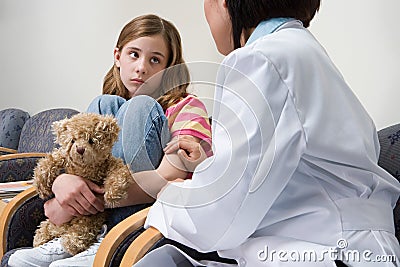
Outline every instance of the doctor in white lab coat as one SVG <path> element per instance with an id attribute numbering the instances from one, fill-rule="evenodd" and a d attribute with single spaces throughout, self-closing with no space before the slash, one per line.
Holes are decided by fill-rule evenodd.
<path id="1" fill-rule="evenodd" d="M 377 165 L 379 146 L 376 130 L 373 122 L 323 48 L 306 28 L 319 7 L 319 0 L 262 0 L 204 0 L 206 17 L 218 49 L 222 54 L 227 55 L 220 68 L 216 88 L 213 118 L 213 143 L 214 155 L 198 165 L 192 179 L 179 183 L 172 183 L 164 189 L 150 211 L 146 223 L 146 227 L 155 227 L 166 237 L 201 251 L 218 251 L 220 256 L 235 259 L 238 266 L 336 266 L 340 261 L 349 266 L 400 266 L 400 246 L 394 234 L 393 208 L 400 194 L 400 186 L 397 180 Z M 164 246 L 146 255 L 136 266 L 226 266 L 218 263 L 196 262 L 173 246 Z"/>

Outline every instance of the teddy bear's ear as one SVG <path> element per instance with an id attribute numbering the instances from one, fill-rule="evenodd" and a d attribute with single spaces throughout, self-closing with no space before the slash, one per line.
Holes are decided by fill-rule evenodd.
<path id="1" fill-rule="evenodd" d="M 102 114 L 103 118 L 99 123 L 97 126 L 97 130 L 101 130 L 102 132 L 107 133 L 110 137 L 113 144 L 117 139 L 120 128 L 121 127 L 119 127 L 116 119 L 111 115 L 103 115 Z"/>
<path id="2" fill-rule="evenodd" d="M 55 136 L 55 142 L 59 144 L 63 143 L 65 138 L 65 134 L 64 134 L 67 129 L 68 119 L 64 119 L 62 120 L 56 121 L 52 123 L 52 130 Z"/>

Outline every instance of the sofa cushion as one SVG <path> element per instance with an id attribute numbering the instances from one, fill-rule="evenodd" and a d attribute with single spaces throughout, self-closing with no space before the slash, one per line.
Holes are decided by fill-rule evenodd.
<path id="1" fill-rule="evenodd" d="M 29 113 L 20 109 L 14 108 L 9 108 L 0 111 L 0 146 L 3 147 L 17 150 L 19 142 L 22 129 L 25 123 L 30 117 Z"/>
<path id="2" fill-rule="evenodd" d="M 400 181 L 400 123 L 385 128 L 379 131 L 378 134 L 380 145 L 380 154 L 378 164 L 387 171 Z M 394 216 L 395 224 L 396 236 L 400 243 L 400 197 L 394 210 Z"/>

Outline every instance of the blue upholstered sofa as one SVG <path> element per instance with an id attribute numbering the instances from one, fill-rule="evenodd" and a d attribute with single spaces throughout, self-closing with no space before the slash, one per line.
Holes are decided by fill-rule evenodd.
<path id="1" fill-rule="evenodd" d="M 0 155 L 8 154 L 17 152 L 17 150 L 20 138 L 21 132 L 25 123 L 30 117 L 29 113 L 23 110 L 16 108 L 8 108 L 6 109 L 0 110 Z"/>

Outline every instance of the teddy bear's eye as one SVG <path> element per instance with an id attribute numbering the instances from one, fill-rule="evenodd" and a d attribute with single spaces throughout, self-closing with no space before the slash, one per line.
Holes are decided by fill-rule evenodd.
<path id="1" fill-rule="evenodd" d="M 90 145 L 91 143 L 91 145 L 94 144 L 94 141 L 91 137 L 88 141 Z"/>
<path id="2" fill-rule="evenodd" d="M 71 144 L 74 144 L 75 142 L 75 140 L 73 138 L 71 141 Z"/>

